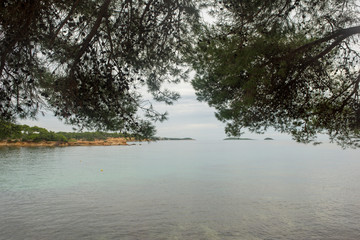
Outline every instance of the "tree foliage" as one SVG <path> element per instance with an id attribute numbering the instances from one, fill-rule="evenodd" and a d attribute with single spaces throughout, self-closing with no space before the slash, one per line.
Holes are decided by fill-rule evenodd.
<path id="1" fill-rule="evenodd" d="M 105 140 L 108 138 L 121 138 L 125 137 L 124 135 L 120 133 L 116 133 L 104 132 L 96 131 L 98 132 L 59 132 L 56 134 L 61 134 L 67 138 L 67 140 L 75 139 L 76 140 L 84 140 L 88 141 L 101 140 Z"/>
<path id="2" fill-rule="evenodd" d="M 41 141 L 53 141 L 68 142 L 67 138 L 62 134 L 53 132 L 46 129 L 35 126 L 30 128 L 28 125 L 21 125 L 15 124 L 10 122 L 0 121 L 0 140 L 17 141 L 19 140 L 24 141 L 40 142 Z"/>
<path id="3" fill-rule="evenodd" d="M 13 139 L 19 139 L 21 136 L 21 131 L 22 129 L 20 125 L 17 125 L 9 122 L 3 121 L 0 120 L 0 140 Z"/>
<path id="4" fill-rule="evenodd" d="M 193 1 L 187 0 L 72 0 L 1 0 L 0 8 L 0 120 L 13 121 L 17 118 L 35 117 L 40 111 L 51 109 L 55 115 L 69 123 L 84 128 L 134 132 L 151 131 L 149 122 L 140 116 L 144 116 L 151 120 L 163 120 L 166 116 L 157 112 L 146 102 L 141 97 L 137 89 L 147 84 L 149 91 L 153 93 L 155 99 L 169 102 L 178 98 L 178 94 L 161 90 L 161 83 L 165 81 L 178 81 L 182 75 L 181 61 L 182 51 L 198 17 Z"/>
<path id="5" fill-rule="evenodd" d="M 292 134 L 298 142 L 314 142 L 318 133 L 327 133 L 331 139 L 344 146 L 359 146 L 360 131 L 360 112 L 359 85 L 360 79 L 359 64 L 360 58 L 358 46 L 360 30 L 359 7 L 356 0 L 332 0 L 328 1 L 312 0 L 277 0 L 269 1 L 251 0 L 245 1 L 225 0 L 216 3 L 213 13 L 218 20 L 216 25 L 205 28 L 194 51 L 194 56 L 189 56 L 197 73 L 192 83 L 197 92 L 198 99 L 207 102 L 216 109 L 218 119 L 227 123 L 226 132 L 230 135 L 240 135 L 242 127 L 260 133 L 272 127 L 279 131 Z"/>
<path id="6" fill-rule="evenodd" d="M 115 132 L 104 132 L 100 131 L 92 132 L 58 132 L 48 131 L 47 129 L 36 126 L 31 127 L 27 125 L 22 125 L 16 124 L 9 122 L 4 121 L 0 121 L 0 140 L 15 141 L 27 141 L 33 142 L 48 141 L 67 142 L 70 140 L 85 140 L 89 141 L 100 140 L 105 140 L 108 138 L 128 138 L 140 140 L 147 140 L 154 136 L 155 132 L 152 132 L 155 130 L 153 126 L 146 126 L 146 131 L 142 130 L 142 135 L 136 135 L 138 134 L 131 135 Z"/>

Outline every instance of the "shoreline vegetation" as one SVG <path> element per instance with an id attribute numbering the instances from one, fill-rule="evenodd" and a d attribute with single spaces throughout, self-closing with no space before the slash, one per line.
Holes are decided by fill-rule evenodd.
<path id="1" fill-rule="evenodd" d="M 87 140 L 74 140 L 66 142 L 62 141 L 30 141 L 4 140 L 0 141 L 0 147 L 52 147 L 81 146 L 105 146 L 124 145 L 128 145 L 128 142 L 133 141 L 132 139 L 120 138 L 109 138 L 105 139 L 97 139 L 89 141 Z"/>
<path id="2" fill-rule="evenodd" d="M 27 125 L 20 125 L 8 122 L 0 121 L 0 147 L 43 147 L 53 147 L 57 146 L 61 147 L 70 146 L 104 146 L 125 145 L 129 145 L 128 142 L 162 141 L 165 140 L 195 140 L 191 138 L 178 138 L 156 137 L 145 139 L 140 139 L 133 136 L 129 136 L 121 133 L 109 132 L 58 132 L 48 131 L 47 129 L 38 127 L 37 126 L 31 127 Z"/>

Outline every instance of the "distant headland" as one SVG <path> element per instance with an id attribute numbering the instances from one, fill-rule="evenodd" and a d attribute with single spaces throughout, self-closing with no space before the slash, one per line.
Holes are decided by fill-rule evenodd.
<path id="1" fill-rule="evenodd" d="M 178 138 L 162 137 L 155 137 L 151 138 L 151 140 L 158 141 L 163 141 L 172 140 L 176 141 L 181 140 L 196 140 L 194 139 L 189 137 L 183 138 Z"/>
<path id="2" fill-rule="evenodd" d="M 249 141 L 254 140 L 256 140 L 251 138 L 246 138 L 234 137 L 230 137 L 228 138 L 223 139 L 226 140 L 251 140 Z M 267 137 L 263 140 L 268 140 L 266 141 L 271 140 L 275 140 L 273 138 Z"/>
<path id="3" fill-rule="evenodd" d="M 228 138 L 223 139 L 226 140 L 253 140 L 255 139 L 247 138 L 234 137 L 230 137 Z"/>

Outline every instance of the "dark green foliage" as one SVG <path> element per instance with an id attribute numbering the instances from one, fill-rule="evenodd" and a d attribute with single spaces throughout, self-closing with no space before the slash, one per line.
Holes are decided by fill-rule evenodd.
<path id="1" fill-rule="evenodd" d="M 281 132 L 290 133 L 299 142 L 314 142 L 318 133 L 327 133 L 332 141 L 335 141 L 344 146 L 359 146 L 357 141 L 360 137 L 360 107 L 359 88 L 360 76 L 359 69 L 360 55 L 356 45 L 359 41 L 360 29 L 359 9 L 356 1 L 350 0 L 312 1 L 308 0 L 242 1 L 227 0 L 220 2 L 215 12 L 215 17 L 222 18 L 218 25 L 204 30 L 194 51 L 194 55 L 189 57 L 197 73 L 192 83 L 197 92 L 198 99 L 207 102 L 217 110 L 216 115 L 220 121 L 227 122 L 226 132 L 230 135 L 239 136 L 243 127 L 255 132 L 262 133 L 271 127 Z"/>
<path id="2" fill-rule="evenodd" d="M 44 141 L 52 141 L 67 142 L 67 138 L 63 135 L 61 133 L 57 133 L 38 127 L 30 127 L 26 125 L 19 125 L 8 122 L 2 121 L 0 121 L 0 140 L 12 140 L 31 141 L 35 142 Z"/>
<path id="3" fill-rule="evenodd" d="M 21 140 L 24 141 L 38 142 L 43 141 L 51 141 L 66 142 L 68 141 L 66 137 L 64 135 L 53 132 L 46 129 L 35 126 L 34 127 L 30 127 L 26 125 L 20 125 L 20 126 L 22 130 Z"/>
<path id="4" fill-rule="evenodd" d="M 95 140 L 104 140 L 110 137 L 116 138 L 125 137 L 123 134 L 119 133 L 100 132 L 59 132 L 56 134 L 60 134 L 62 135 L 69 140 L 71 139 L 80 140 L 94 141 Z"/>
<path id="5" fill-rule="evenodd" d="M 0 140 L 13 139 L 17 139 L 21 138 L 22 132 L 21 134 L 22 128 L 20 125 L 18 125 L 8 122 L 0 120 Z"/>
<path id="6" fill-rule="evenodd" d="M 61 119 L 80 128 L 117 131 L 141 134 L 142 129 L 148 131 L 149 121 L 163 121 L 166 116 L 153 110 L 151 106 L 141 98 L 138 89 L 146 85 L 155 98 L 169 103 L 178 98 L 178 94 L 160 89 L 163 81 L 179 81 L 182 75 L 181 60 L 181 53 L 187 44 L 186 40 L 198 18 L 197 11 L 194 6 L 195 2 L 189 0 L 171 1 L 145 1 L 103 0 L 99 1 L 89 0 L 2 0 L 0 4 L 0 119 L 13 122 L 17 118 L 35 117 L 44 107 L 48 107 Z M 146 116 L 146 122 L 139 116 Z"/>
<path id="7" fill-rule="evenodd" d="M 99 132 L 101 131 L 93 132 L 56 132 L 46 130 L 48 129 L 37 127 L 38 126 L 31 127 L 27 125 L 19 125 L 4 121 L 0 121 L 0 140 L 9 140 L 11 141 L 16 140 L 36 142 L 44 141 L 48 141 L 67 142 L 72 139 L 79 140 L 85 140 L 89 141 L 100 140 L 105 140 L 108 138 L 122 138 L 126 137 L 133 138 L 137 138 L 140 140 L 144 139 L 137 135 L 126 135 L 121 133 L 113 132 Z M 156 133 L 150 132 L 151 136 Z"/>

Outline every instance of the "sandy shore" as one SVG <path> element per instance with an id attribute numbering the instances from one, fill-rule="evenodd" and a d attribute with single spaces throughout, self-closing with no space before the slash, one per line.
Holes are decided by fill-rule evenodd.
<path id="1" fill-rule="evenodd" d="M 89 141 L 79 140 L 67 142 L 44 141 L 38 142 L 24 142 L 20 141 L 16 142 L 0 141 L 0 147 L 32 147 L 42 147 L 67 146 L 103 146 L 124 145 L 128 145 L 126 141 L 131 141 L 131 139 L 129 140 L 125 138 L 108 138 L 105 140 L 99 140 Z"/>

